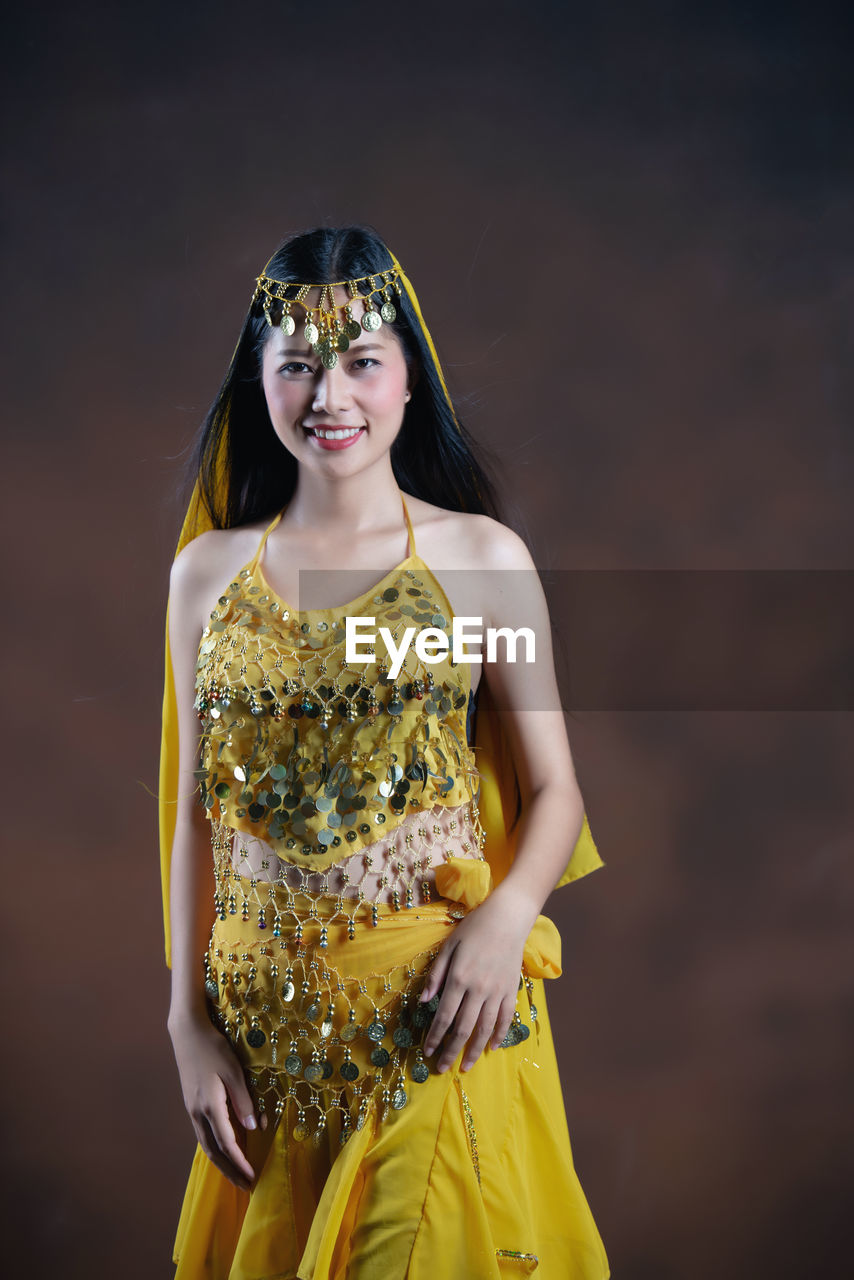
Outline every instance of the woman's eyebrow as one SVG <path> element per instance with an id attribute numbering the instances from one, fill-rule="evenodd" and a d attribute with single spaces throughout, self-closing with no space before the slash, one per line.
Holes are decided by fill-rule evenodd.
<path id="1" fill-rule="evenodd" d="M 285 347 L 279 351 L 279 356 L 296 356 L 305 357 L 314 354 L 312 350 L 299 349 L 291 347 Z M 382 344 L 372 342 L 370 343 L 359 343 L 357 349 L 359 353 L 383 349 Z M 350 345 L 355 348 L 355 343 Z"/>

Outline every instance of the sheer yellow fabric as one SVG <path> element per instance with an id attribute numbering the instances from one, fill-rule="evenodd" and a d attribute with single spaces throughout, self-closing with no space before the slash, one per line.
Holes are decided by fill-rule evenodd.
<path id="1" fill-rule="evenodd" d="M 559 937 L 548 921 L 539 936 L 529 938 L 524 953 L 530 984 L 518 994 L 517 1011 L 528 1017 L 533 1004 L 538 1011 L 529 1039 L 515 1050 L 486 1049 L 470 1072 L 460 1072 L 461 1054 L 450 1070 L 416 1087 L 410 1104 L 381 1122 L 377 1111 L 340 1147 L 341 1120 L 334 1114 L 321 1142 L 295 1140 L 286 1124 L 246 1133 L 245 1152 L 257 1176 L 250 1193 L 236 1189 L 196 1147 L 175 1239 L 176 1280 L 458 1280 L 496 1280 L 534 1274 L 541 1280 L 608 1280 L 610 1272 L 605 1251 L 574 1166 L 545 995 L 544 977 L 560 973 Z M 440 902 L 414 912 L 391 913 L 365 945 L 375 947 L 382 939 L 382 951 L 366 962 L 392 970 L 428 945 L 438 945 L 451 928 Z M 474 904 L 487 885 L 462 883 L 480 877 L 480 863 L 465 860 L 450 870 L 442 891 L 450 897 L 451 883 Z"/>

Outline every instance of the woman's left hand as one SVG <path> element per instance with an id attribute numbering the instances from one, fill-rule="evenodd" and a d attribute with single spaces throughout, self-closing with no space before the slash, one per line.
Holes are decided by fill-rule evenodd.
<path id="1" fill-rule="evenodd" d="M 462 1048 L 474 1033 L 461 1063 L 461 1070 L 470 1070 L 489 1041 L 492 1049 L 500 1045 L 512 1022 L 518 993 L 524 945 L 533 923 L 520 913 L 518 905 L 495 889 L 485 900 L 462 919 L 442 946 L 434 962 L 420 999 L 425 1002 L 441 991 L 439 1003 L 424 1043 L 424 1056 L 431 1055 L 453 1023 L 453 1028 L 444 1043 L 436 1066 L 440 1072 L 451 1066 Z"/>

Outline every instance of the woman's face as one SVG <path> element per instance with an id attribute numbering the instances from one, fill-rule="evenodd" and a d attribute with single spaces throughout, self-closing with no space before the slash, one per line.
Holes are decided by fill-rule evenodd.
<path id="1" fill-rule="evenodd" d="M 375 462 L 389 450 L 402 424 L 405 404 L 411 399 L 403 350 L 396 335 L 385 323 L 375 332 L 362 331 L 345 352 L 339 353 L 337 367 L 328 371 L 302 336 L 304 312 L 294 307 L 295 333 L 289 337 L 274 325 L 263 352 L 262 383 L 272 424 L 280 441 L 301 465 L 323 474 L 350 475 Z M 336 289 L 335 303 L 351 302 L 353 319 L 359 321 L 365 310 L 360 298 L 351 300 L 343 288 Z"/>

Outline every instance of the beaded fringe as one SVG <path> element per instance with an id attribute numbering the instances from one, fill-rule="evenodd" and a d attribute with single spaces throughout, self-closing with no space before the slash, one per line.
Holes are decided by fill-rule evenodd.
<path id="1" fill-rule="evenodd" d="M 426 948 L 385 972 L 353 976 L 331 962 L 362 928 L 379 927 L 384 915 L 365 895 L 366 876 L 339 878 L 337 893 L 329 893 L 330 871 L 320 876 L 325 890 L 312 894 L 308 886 L 314 874 L 283 865 L 281 875 L 297 875 L 301 888 L 280 881 L 241 876 L 235 866 L 235 831 L 213 823 L 217 918 L 205 959 L 205 988 L 214 1022 L 228 1036 L 245 1065 L 250 1088 L 259 1111 L 272 1110 L 277 1123 L 288 1106 L 293 1138 L 321 1140 L 333 1114 L 340 1113 L 340 1143 L 363 1125 L 369 1104 L 374 1099 L 380 1120 L 409 1103 L 412 1086 L 424 1084 L 435 1070 L 424 1056 L 422 1046 L 440 998 L 418 1002 L 439 947 Z M 448 823 L 437 823 L 432 845 L 429 826 L 418 826 L 417 875 L 445 854 Z M 517 1012 L 501 1047 L 519 1044 L 531 1033 Z M 412 881 L 404 885 L 406 908 L 402 908 L 395 881 L 393 905 L 397 911 L 415 906 Z M 383 858 L 376 891 L 390 893 L 385 867 L 394 860 L 393 849 Z M 522 968 L 519 985 L 527 987 L 531 1023 L 536 1021 L 532 981 Z M 462 919 L 466 909 L 448 901 L 448 915 Z M 374 857 L 369 851 L 352 859 L 370 867 Z M 412 869 L 412 862 L 402 858 L 396 875 Z M 422 879 L 420 896 L 429 901 L 428 882 Z"/>

